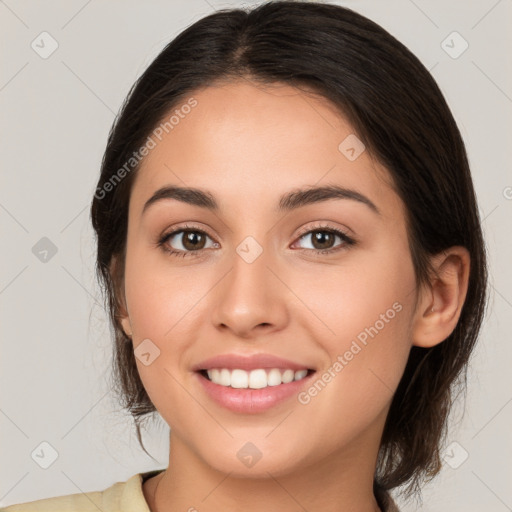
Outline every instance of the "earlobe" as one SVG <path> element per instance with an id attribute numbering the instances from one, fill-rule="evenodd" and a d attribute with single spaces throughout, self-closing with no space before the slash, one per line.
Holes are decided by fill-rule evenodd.
<path id="1" fill-rule="evenodd" d="M 109 266 L 110 275 L 113 283 L 116 297 L 117 311 L 117 317 L 126 336 L 132 338 L 133 332 L 127 309 L 123 283 L 124 280 L 124 276 L 117 257 L 113 256 Z"/>
<path id="2" fill-rule="evenodd" d="M 429 348 L 442 342 L 449 337 L 457 325 L 467 293 L 470 267 L 470 257 L 467 249 L 459 246 L 454 246 L 433 257 L 432 264 L 437 273 L 431 279 L 430 286 L 422 289 L 414 321 L 412 335 L 412 345 L 425 348 Z"/>
<path id="3" fill-rule="evenodd" d="M 122 327 L 127 337 L 131 338 L 133 333 L 132 330 L 130 321 L 128 316 L 123 316 L 120 321 Z"/>

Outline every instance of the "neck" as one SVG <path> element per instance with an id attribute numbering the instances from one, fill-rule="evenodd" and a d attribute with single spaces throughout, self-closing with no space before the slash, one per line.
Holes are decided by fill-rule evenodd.
<path id="1" fill-rule="evenodd" d="M 179 510 L 209 512 L 242 509 L 246 512 L 259 512 L 263 510 L 279 510 L 283 512 L 294 512 L 299 508 L 310 511 L 319 510 L 323 512 L 381 512 L 372 490 L 378 444 L 372 446 L 369 442 L 352 443 L 350 448 L 329 454 L 319 462 L 301 465 L 292 472 L 281 473 L 268 471 L 260 478 L 249 478 L 216 470 L 199 457 L 176 435 L 171 435 L 171 445 L 168 470 L 147 481 L 143 489 L 151 512 L 169 512 Z"/>

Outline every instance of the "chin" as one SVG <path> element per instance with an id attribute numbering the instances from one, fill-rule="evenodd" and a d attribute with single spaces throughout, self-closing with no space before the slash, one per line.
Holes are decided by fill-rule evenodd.
<path id="1" fill-rule="evenodd" d="M 230 447 L 218 445 L 218 450 L 213 453 L 211 451 L 203 456 L 203 460 L 211 467 L 217 471 L 224 473 L 236 478 L 260 478 L 268 479 L 270 474 L 275 477 L 285 475 L 297 470 L 301 465 L 302 458 L 297 455 L 304 452 L 300 442 L 295 443 L 291 452 L 281 445 L 281 450 L 266 440 L 245 441 L 234 441 Z"/>

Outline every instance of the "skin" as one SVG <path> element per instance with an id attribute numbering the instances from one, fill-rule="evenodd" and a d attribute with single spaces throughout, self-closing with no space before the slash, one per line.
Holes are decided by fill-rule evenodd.
<path id="1" fill-rule="evenodd" d="M 241 80 L 212 86 L 194 92 L 198 105 L 148 153 L 135 179 L 130 199 L 124 289 L 123 328 L 136 346 L 148 338 L 160 349 L 160 355 L 147 367 L 137 359 L 138 371 L 152 402 L 171 428 L 169 469 L 146 481 L 142 489 L 152 512 L 174 510 L 272 510 L 379 511 L 372 485 L 380 439 L 392 397 L 399 383 L 412 345 L 431 347 L 445 340 L 456 326 L 467 290 L 469 256 L 466 249 L 456 246 L 432 259 L 440 275 L 429 287 L 417 288 L 406 233 L 404 204 L 392 188 L 388 171 L 365 152 L 351 162 L 337 148 L 355 130 L 328 101 L 285 85 L 264 86 Z M 232 412 L 210 401 L 191 370 L 192 365 L 217 354 L 266 352 L 306 364 L 322 375 L 366 327 L 372 326 L 397 301 L 403 309 L 305 406 L 294 397 L 264 413 L 249 415 Z M 283 214 L 274 211 L 280 195 L 298 187 L 334 184 L 357 190 L 377 205 L 380 215 L 355 200 L 333 199 Z M 159 187 L 168 185 L 191 186 L 210 190 L 222 207 L 217 213 L 170 199 L 155 202 L 142 216 L 143 205 Z M 179 257 L 170 255 L 155 243 L 161 235 L 190 223 L 208 233 L 201 256 Z M 319 221 L 346 232 L 358 242 L 330 254 L 320 254 L 311 234 L 301 237 L 300 229 L 317 230 Z M 236 247 L 249 235 L 262 247 L 263 253 L 250 265 L 236 253 Z M 248 440 L 258 447 L 263 456 L 253 467 L 245 467 L 235 454 Z M 180 233 L 166 243 L 176 250 L 186 250 Z M 336 236 L 329 248 L 343 247 L 344 242 Z"/>

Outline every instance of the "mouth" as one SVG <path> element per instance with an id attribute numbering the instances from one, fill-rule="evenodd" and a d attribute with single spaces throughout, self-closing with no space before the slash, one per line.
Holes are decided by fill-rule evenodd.
<path id="1" fill-rule="evenodd" d="M 300 368 L 296 369 L 275 367 L 271 368 L 255 368 L 248 370 L 244 370 L 237 368 L 228 368 L 215 367 L 193 371 L 206 397 L 222 407 L 238 414 L 260 414 L 280 405 L 284 407 L 293 407 L 293 397 L 297 397 L 301 390 L 311 384 L 315 370 L 307 368 Z"/>
<path id="2" fill-rule="evenodd" d="M 296 370 L 289 368 L 258 368 L 250 370 L 223 368 L 212 368 L 210 369 L 201 369 L 196 372 L 212 383 L 223 387 L 235 389 L 261 389 L 280 386 L 305 379 L 315 372 L 315 370 L 307 368 Z"/>
<path id="3" fill-rule="evenodd" d="M 243 354 L 239 353 L 225 353 L 203 360 L 191 368 L 197 379 L 198 384 L 207 397 L 217 404 L 236 413 L 245 414 L 262 413 L 281 404 L 283 408 L 292 406 L 291 399 L 299 393 L 302 389 L 310 384 L 316 371 L 310 365 L 303 362 L 295 361 L 272 354 L 264 353 Z"/>

